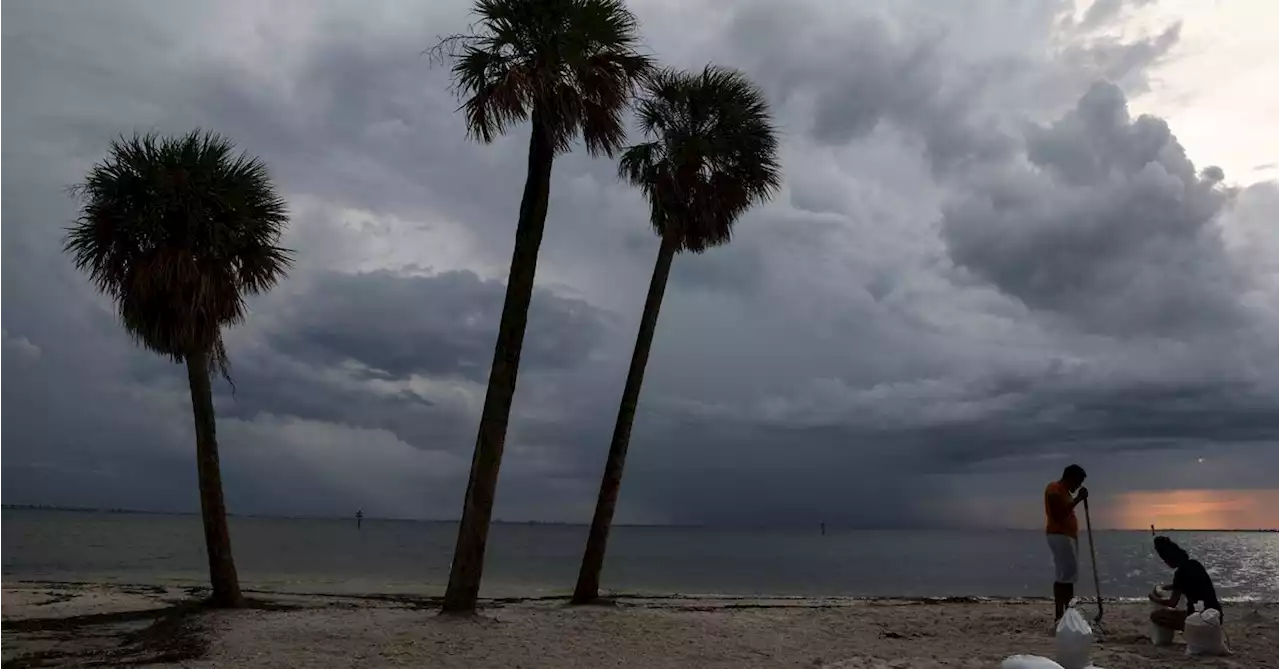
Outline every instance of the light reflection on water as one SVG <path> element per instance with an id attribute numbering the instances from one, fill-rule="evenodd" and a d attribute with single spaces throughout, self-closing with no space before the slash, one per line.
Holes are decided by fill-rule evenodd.
<path id="1" fill-rule="evenodd" d="M 1183 547 L 1192 557 L 1201 561 L 1214 580 L 1215 588 L 1224 601 L 1255 600 L 1273 602 L 1277 599 L 1277 533 L 1233 532 L 1162 532 Z M 1104 596 L 1111 585 L 1122 596 L 1145 596 L 1150 587 L 1135 595 L 1130 594 L 1130 582 L 1148 579 L 1153 573 L 1167 583 L 1172 577 L 1171 571 L 1155 556 L 1151 546 L 1149 532 L 1106 532 L 1095 535 L 1101 552 L 1099 560 L 1105 564 L 1101 570 Z M 1114 570 L 1109 562 L 1113 557 L 1129 567 L 1126 571 Z"/>

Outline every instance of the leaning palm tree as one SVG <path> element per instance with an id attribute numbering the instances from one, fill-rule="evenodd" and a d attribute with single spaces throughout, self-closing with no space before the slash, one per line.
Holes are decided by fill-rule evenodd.
<path id="1" fill-rule="evenodd" d="M 291 263 L 291 252 L 277 245 L 288 218 L 285 202 L 277 195 L 263 163 L 244 154 L 235 155 L 233 143 L 215 134 L 197 130 L 182 136 L 163 138 L 150 134 L 112 141 L 106 159 L 92 167 L 84 182 L 72 189 L 83 199 L 80 215 L 67 234 L 65 249 L 101 292 L 113 299 L 125 329 L 141 346 L 186 365 L 194 416 L 199 490 L 211 584 L 211 605 L 233 608 L 243 603 L 233 558 L 221 483 L 210 372 L 228 373 L 228 360 L 221 329 L 244 320 L 246 296 L 263 292 L 277 283 Z"/>
<path id="2" fill-rule="evenodd" d="M 683 251 L 698 253 L 729 241 L 735 221 L 753 205 L 768 200 L 779 187 L 781 178 L 775 133 L 763 95 L 742 73 L 709 65 L 700 73 L 665 70 L 652 78 L 638 107 L 639 125 L 648 141 L 628 148 L 621 156 L 618 175 L 642 190 L 649 203 L 651 224 L 661 240 L 622 397 L 581 568 L 572 601 L 581 604 L 597 600 L 608 536 L 617 502 L 630 435 L 656 325 L 674 256 Z"/>
<path id="3" fill-rule="evenodd" d="M 552 163 L 556 154 L 567 151 L 580 134 L 591 155 L 613 155 L 626 138 L 623 116 L 638 85 L 651 71 L 650 59 L 638 53 L 638 22 L 621 0 L 478 0 L 473 8 L 478 19 L 471 33 L 444 39 L 436 53 L 456 57 L 452 72 L 470 135 L 487 144 L 519 122 L 529 119 L 531 127 L 527 171 L 504 303 L 443 610 L 448 613 L 473 613 L 476 607 L 495 492 L 535 278 L 536 264 L 548 207 Z"/>

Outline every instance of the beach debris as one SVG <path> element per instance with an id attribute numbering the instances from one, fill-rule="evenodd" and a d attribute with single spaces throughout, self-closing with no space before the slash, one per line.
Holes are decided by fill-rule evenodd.
<path id="1" fill-rule="evenodd" d="M 1073 599 L 1057 625 L 1055 637 L 1055 660 L 1065 669 L 1085 669 L 1090 666 L 1094 635 L 1089 623 L 1075 606 L 1077 600 Z"/>
<path id="2" fill-rule="evenodd" d="M 1187 656 L 1223 656 L 1232 654 L 1225 642 L 1220 613 L 1215 609 L 1205 609 L 1203 602 L 1196 602 L 1194 606 L 1194 612 L 1187 617 L 1184 632 Z"/>
<path id="3" fill-rule="evenodd" d="M 879 638 L 883 639 L 902 640 L 911 640 L 920 638 L 926 635 L 921 633 L 912 631 L 904 632 L 882 629 L 879 634 Z"/>

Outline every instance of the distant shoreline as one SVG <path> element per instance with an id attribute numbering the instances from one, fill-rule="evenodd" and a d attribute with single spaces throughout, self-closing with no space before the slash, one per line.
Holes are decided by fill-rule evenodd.
<path id="1" fill-rule="evenodd" d="M 182 517 L 199 516 L 199 511 L 167 511 L 136 509 L 52 506 L 38 505 L 6 504 L 0 506 L 0 510 L 66 512 L 129 515 L 178 516 Z M 326 515 L 287 515 L 228 513 L 228 517 L 237 518 L 285 520 L 355 521 L 355 514 L 342 516 Z M 456 524 L 458 519 L 407 518 L 386 517 L 363 515 L 360 520 L 367 522 L 394 522 L 436 524 Z M 501 525 L 525 525 L 586 527 L 588 523 L 580 523 L 549 521 L 518 521 L 495 519 L 491 523 Z M 696 525 L 664 524 L 637 524 L 615 523 L 615 527 L 695 528 L 707 527 Z"/>
<path id="2" fill-rule="evenodd" d="M 35 512 L 94 513 L 119 514 L 123 516 L 200 516 L 199 512 L 167 512 L 163 510 L 85 507 L 59 507 L 37 504 L 0 504 L 0 510 L 31 510 Z M 891 532 L 895 531 L 914 532 L 1033 532 L 1033 528 L 1015 527 L 853 527 L 827 526 L 828 532 Z M 786 526 L 738 526 L 732 523 L 714 527 L 705 524 L 616 523 L 613 527 L 650 527 L 674 530 L 805 530 L 809 524 Z M 351 521 L 356 516 L 274 516 L 274 514 L 232 513 L 228 517 L 264 519 L 271 521 Z M 1213 528 L 1209 530 L 1202 528 L 1160 527 L 1155 532 L 1203 532 L 1240 533 L 1280 533 L 1280 528 Z M 429 518 L 396 518 L 365 516 L 363 521 L 370 522 L 424 523 L 439 524 L 458 523 L 457 519 Z M 585 527 L 589 524 L 553 521 L 505 521 L 495 518 L 493 524 L 510 524 L 516 526 Z M 1101 532 L 1150 532 L 1148 527 L 1138 528 L 1107 528 Z"/>
<path id="3" fill-rule="evenodd" d="M 139 509 L 81 507 L 17 504 L 2 504 L 0 509 L 16 511 L 42 511 L 132 515 L 176 516 L 198 516 L 198 511 L 163 511 Z M 615 527 L 679 529 L 752 530 L 787 530 L 806 529 L 810 525 L 764 526 L 673 524 L 640 524 L 616 523 Z M 863 528 L 828 525 L 827 531 L 951 531 L 1006 532 L 1035 531 L 1034 528 L 984 528 L 938 527 Z M 229 517 L 240 518 L 282 520 L 354 520 L 354 513 L 349 516 L 246 514 L 230 513 Z M 1155 532 L 1277 533 L 1277 529 L 1243 528 L 1157 528 Z M 588 523 L 551 521 L 528 521 L 495 519 L 493 523 L 499 525 L 513 525 L 587 527 Z M 448 524 L 457 523 L 457 519 L 441 519 L 377 517 L 365 515 L 363 521 L 408 522 L 435 524 Z M 1150 532 L 1150 528 L 1137 528 L 1121 529 L 1107 528 L 1099 531 L 1114 532 Z"/>
<path id="4" fill-rule="evenodd" d="M 616 603 L 635 602 L 695 602 L 714 601 L 730 603 L 739 602 L 757 602 L 757 608 L 818 607 L 855 604 L 1036 604 L 1053 601 L 1051 597 L 1031 595 L 830 595 L 767 593 L 743 594 L 688 591 L 615 590 L 606 592 L 605 599 Z M 5 584 L 5 589 L 55 589 L 74 590 L 93 589 L 157 591 L 169 589 L 190 594 L 202 594 L 208 589 L 202 580 L 157 580 L 69 579 L 11 578 Z M 285 588 L 253 585 L 252 581 L 246 581 L 242 590 L 248 595 L 267 597 L 296 597 L 383 601 L 434 602 L 443 596 L 443 585 L 416 591 L 334 591 L 321 588 Z M 513 592 L 490 594 L 480 598 L 482 604 L 488 606 L 544 602 L 567 602 L 570 594 L 566 591 L 535 594 L 517 594 Z M 1222 597 L 1222 603 L 1241 607 L 1280 607 L 1280 601 L 1246 597 Z M 1103 597 L 1104 605 L 1131 605 L 1148 603 L 1147 597 Z M 1082 594 L 1077 598 L 1079 607 L 1096 607 L 1094 595 Z"/>

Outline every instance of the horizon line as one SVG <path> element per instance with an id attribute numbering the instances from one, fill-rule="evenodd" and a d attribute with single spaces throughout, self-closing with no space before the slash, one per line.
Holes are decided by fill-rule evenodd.
<path id="1" fill-rule="evenodd" d="M 128 515 L 197 516 L 200 511 L 167 511 L 113 507 L 89 507 L 56 505 L 0 503 L 0 509 L 70 512 L 85 512 Z M 1037 528 L 1015 527 L 987 527 L 930 525 L 886 527 L 831 524 L 825 529 L 863 531 L 965 531 L 992 532 L 1037 531 Z M 795 529 L 811 527 L 814 523 L 776 524 L 744 524 L 666 523 L 612 523 L 615 527 L 694 529 Z M 266 513 L 229 513 L 227 517 L 287 520 L 355 520 L 355 514 L 342 516 L 330 515 L 290 515 Z M 1155 532 L 1228 532 L 1277 533 L 1277 528 L 1192 528 L 1156 528 Z M 492 524 L 511 525 L 542 525 L 588 527 L 590 522 L 574 521 L 493 519 Z M 361 519 L 367 521 L 410 522 L 441 524 L 457 524 L 459 519 L 398 517 L 365 515 Z M 1108 527 L 1095 530 L 1111 532 L 1148 532 L 1150 528 L 1122 528 Z"/>

